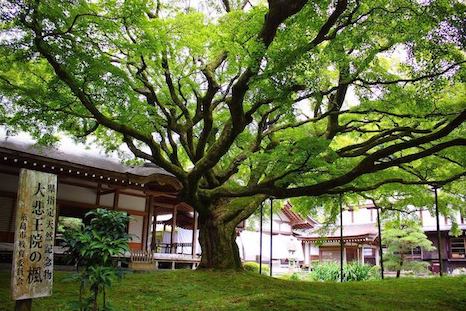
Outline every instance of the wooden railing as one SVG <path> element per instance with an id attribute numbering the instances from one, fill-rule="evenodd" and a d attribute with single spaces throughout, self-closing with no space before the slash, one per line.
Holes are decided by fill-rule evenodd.
<path id="1" fill-rule="evenodd" d="M 130 261 L 129 268 L 135 270 L 152 270 L 156 269 L 156 266 L 153 254 L 154 253 L 150 251 L 138 250 L 132 250 L 130 253 Z"/>
<path id="2" fill-rule="evenodd" d="M 192 243 L 171 243 L 173 244 L 167 243 L 158 243 L 155 245 L 154 252 L 157 253 L 165 253 L 186 254 L 191 254 L 192 247 Z"/>

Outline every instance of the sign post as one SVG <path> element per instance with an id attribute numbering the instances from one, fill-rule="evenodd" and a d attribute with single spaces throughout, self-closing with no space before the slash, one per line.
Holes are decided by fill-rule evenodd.
<path id="1" fill-rule="evenodd" d="M 17 301 L 15 310 L 31 310 L 32 298 L 50 296 L 52 292 L 53 274 L 53 250 L 55 231 L 56 196 L 57 182 L 56 175 L 24 169 L 21 169 L 20 174 L 17 201 L 16 223 L 11 282 L 12 299 Z"/>

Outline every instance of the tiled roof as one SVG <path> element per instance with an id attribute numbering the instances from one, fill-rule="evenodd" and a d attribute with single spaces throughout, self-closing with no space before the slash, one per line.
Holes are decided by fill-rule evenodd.
<path id="1" fill-rule="evenodd" d="M 53 147 L 37 145 L 33 141 L 29 141 L 12 137 L 0 138 L 0 164 L 16 167 L 43 170 L 67 176 L 77 176 L 95 181 L 104 180 L 111 183 L 122 184 L 130 184 L 140 187 L 144 187 L 144 183 L 148 185 L 149 189 L 154 185 L 158 185 L 155 187 L 163 187 L 167 191 L 178 191 L 181 187 L 181 183 L 171 174 L 165 170 L 151 163 L 140 166 L 127 166 L 115 159 L 87 151 L 78 146 L 73 150 L 73 146 L 65 151 Z"/>
<path id="2" fill-rule="evenodd" d="M 33 143 L 21 141 L 13 137 L 10 137 L 0 140 L 0 148 L 12 150 L 33 155 L 80 165 L 111 171 L 118 173 L 127 173 L 140 176 L 148 176 L 154 174 L 172 175 L 163 169 L 152 165 L 148 167 L 142 166 L 136 167 L 126 166 L 115 160 L 108 157 L 92 155 L 83 153 L 65 152 L 53 147 L 39 146 Z"/>
<path id="3" fill-rule="evenodd" d="M 286 202 L 282 209 L 282 212 L 287 216 L 290 221 L 291 225 L 293 229 L 309 229 L 313 228 L 313 226 L 308 220 L 304 219 L 298 214 L 292 210 L 292 205 L 288 202 Z"/>

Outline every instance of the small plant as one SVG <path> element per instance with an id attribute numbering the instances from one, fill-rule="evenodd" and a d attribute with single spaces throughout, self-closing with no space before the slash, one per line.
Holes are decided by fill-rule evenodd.
<path id="1" fill-rule="evenodd" d="M 299 281 L 301 279 L 299 275 L 297 273 L 293 273 L 293 275 L 292 273 L 289 279 L 293 281 Z"/>
<path id="2" fill-rule="evenodd" d="M 94 311 L 111 309 L 107 302 L 106 295 L 106 289 L 112 285 L 113 280 L 117 277 L 121 277 L 121 273 L 118 273 L 112 262 L 112 257 L 121 255 L 128 250 L 128 242 L 130 238 L 126 232 L 126 228 L 129 222 L 129 217 L 125 213 L 114 211 L 108 211 L 104 209 L 97 209 L 86 214 L 86 217 L 90 219 L 89 223 L 71 230 L 65 231 L 64 238 L 65 245 L 69 257 L 76 266 L 79 273 L 78 278 L 80 282 L 79 299 L 79 310 L 84 311 L 90 310 Z M 86 299 L 82 299 L 87 285 L 89 288 L 90 294 Z M 102 308 L 99 309 L 98 302 L 99 294 L 102 294 Z M 79 267 L 83 267 L 83 271 L 79 271 Z"/>
<path id="3" fill-rule="evenodd" d="M 343 267 L 343 281 L 360 281 L 378 278 L 377 272 L 377 268 L 367 265 L 354 262 L 353 263 L 345 264 Z M 316 265 L 310 275 L 310 279 L 314 281 L 340 281 L 340 263 L 324 263 Z"/>
<path id="4" fill-rule="evenodd" d="M 259 273 L 259 263 L 255 262 L 247 262 L 243 264 L 243 267 L 246 272 L 247 271 L 258 273 Z M 262 264 L 262 274 L 268 275 L 270 271 L 269 266 L 265 264 Z"/>

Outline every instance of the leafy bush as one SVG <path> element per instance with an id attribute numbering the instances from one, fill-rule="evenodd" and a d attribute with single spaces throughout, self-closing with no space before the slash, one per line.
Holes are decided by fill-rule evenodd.
<path id="1" fill-rule="evenodd" d="M 343 281 L 360 281 L 378 278 L 378 269 L 371 266 L 365 264 L 355 263 L 344 264 L 343 271 Z M 340 263 L 322 263 L 324 264 L 319 264 L 313 267 L 313 270 L 310 274 L 310 279 L 314 281 L 340 281 Z"/>
<path id="2" fill-rule="evenodd" d="M 247 262 L 243 264 L 243 267 L 246 272 L 247 271 L 258 273 L 259 273 L 259 263 L 255 262 Z M 270 272 L 269 266 L 265 264 L 262 264 L 262 274 L 264 274 L 268 275 Z"/>
<path id="3" fill-rule="evenodd" d="M 79 310 L 91 310 L 95 311 L 99 310 L 98 303 L 98 297 L 101 292 L 102 296 L 102 310 L 111 310 L 106 300 L 106 290 L 117 276 L 121 276 L 113 265 L 112 260 L 112 256 L 118 256 L 129 250 L 128 247 L 129 236 L 126 232 L 126 228 L 129 222 L 129 217 L 125 213 L 114 211 L 110 211 L 103 209 L 97 209 L 86 214 L 86 217 L 90 218 L 89 224 L 65 231 L 64 238 L 65 245 L 68 254 L 74 264 L 78 267 L 83 265 L 84 269 L 78 276 L 80 282 L 79 299 Z M 86 285 L 89 287 L 89 296 L 83 300 Z"/>
<path id="4" fill-rule="evenodd" d="M 411 275 L 428 274 L 430 273 L 429 268 L 430 264 L 427 262 L 423 261 L 409 260 L 404 262 L 402 266 L 400 266 L 399 262 L 394 261 L 394 260 L 390 258 L 386 261 L 385 262 L 385 266 L 387 270 L 392 271 L 399 271 L 397 270 L 403 271 L 405 275 Z"/>
<path id="5" fill-rule="evenodd" d="M 311 280 L 316 281 L 336 281 L 340 280 L 340 265 L 337 263 L 330 262 L 332 263 L 324 263 L 313 266 L 313 270 L 310 275 Z"/>

